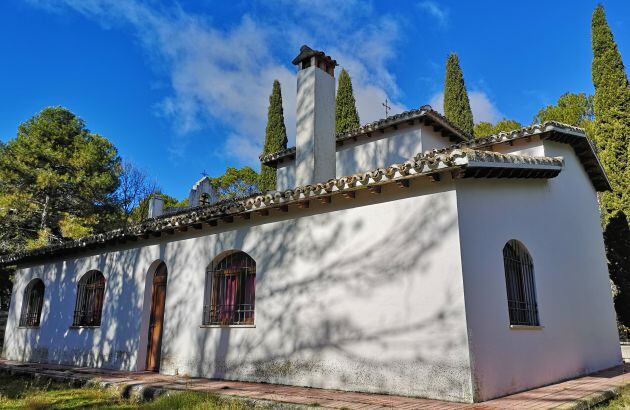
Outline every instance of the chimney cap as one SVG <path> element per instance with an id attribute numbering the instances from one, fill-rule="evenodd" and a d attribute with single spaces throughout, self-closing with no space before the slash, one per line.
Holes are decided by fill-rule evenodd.
<path id="1" fill-rule="evenodd" d="M 326 55 L 323 51 L 315 50 L 311 49 L 308 45 L 302 45 L 300 49 L 300 53 L 292 60 L 292 64 L 298 65 L 304 60 L 309 59 L 313 56 L 316 56 L 320 58 L 331 66 L 334 67 L 338 65 L 336 61 L 331 58 L 331 57 Z"/>

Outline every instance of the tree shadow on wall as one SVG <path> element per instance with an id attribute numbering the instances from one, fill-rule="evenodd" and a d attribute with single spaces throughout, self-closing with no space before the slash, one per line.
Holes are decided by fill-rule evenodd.
<path id="1" fill-rule="evenodd" d="M 437 307 L 407 291 L 394 296 L 375 314 L 382 318 L 374 322 L 380 325 L 372 327 L 363 322 L 361 312 L 356 312 L 346 299 L 366 301 L 383 291 L 394 292 L 409 285 L 409 290 L 438 270 L 439 252 L 443 246 L 455 247 L 458 254 L 456 211 L 444 196 L 427 197 L 421 212 L 411 212 L 397 216 L 395 222 L 359 245 L 352 238 L 369 224 L 379 226 L 378 220 L 368 222 L 353 218 L 351 210 L 346 218 L 330 218 L 329 214 L 315 215 L 315 222 L 300 217 L 291 223 L 270 223 L 268 229 L 254 241 L 248 241 L 248 230 L 239 231 L 232 240 L 217 244 L 218 249 L 242 249 L 253 255 L 257 263 L 256 321 L 265 327 L 242 335 L 248 330 L 231 328 L 203 329 L 190 344 L 189 362 L 182 369 L 194 376 L 279 382 L 298 379 L 300 384 L 318 385 L 336 360 L 353 364 L 349 369 L 337 368 L 331 377 L 346 384 L 366 383 L 376 390 L 388 391 L 397 380 L 408 379 L 427 384 L 422 378 L 434 371 L 434 390 L 449 394 L 466 389 L 462 384 L 467 363 L 459 361 L 460 353 L 466 349 L 467 338 L 463 314 L 463 297 L 460 283 L 441 287 L 433 297 L 441 302 Z M 165 330 L 165 340 L 175 340 L 199 315 L 191 315 L 186 298 L 200 283 L 188 282 L 180 300 L 172 302 L 168 318 L 170 325 Z M 176 264 L 205 255 L 180 253 Z M 163 355 L 169 357 L 182 354 L 165 345 Z M 306 269 L 296 272 L 295 259 Z M 382 355 L 364 354 L 370 351 L 390 352 Z"/>

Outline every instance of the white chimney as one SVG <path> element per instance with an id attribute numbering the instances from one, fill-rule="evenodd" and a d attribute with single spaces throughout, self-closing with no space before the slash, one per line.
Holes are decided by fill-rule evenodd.
<path id="1" fill-rule="evenodd" d="M 334 70 L 337 62 L 323 52 L 312 49 L 305 45 L 300 48 L 300 54 L 291 62 L 298 67 L 297 79 L 296 152 L 296 182 L 298 186 L 327 181 L 335 177 L 336 173 L 335 111 L 335 85 Z"/>
<path id="2" fill-rule="evenodd" d="M 149 198 L 149 202 L 148 217 L 150 218 L 154 218 L 162 215 L 164 210 L 164 201 L 161 195 L 153 195 Z"/>

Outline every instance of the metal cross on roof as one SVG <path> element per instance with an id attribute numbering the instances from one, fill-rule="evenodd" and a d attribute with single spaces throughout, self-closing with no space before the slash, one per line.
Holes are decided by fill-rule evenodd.
<path id="1" fill-rule="evenodd" d="M 388 100 L 386 99 L 384 103 L 381 104 L 385 107 L 385 117 L 388 117 L 388 113 L 391 108 L 388 104 Z"/>
<path id="2" fill-rule="evenodd" d="M 201 174 L 203 177 L 208 176 L 208 174 L 205 170 L 205 168 L 201 173 Z"/>

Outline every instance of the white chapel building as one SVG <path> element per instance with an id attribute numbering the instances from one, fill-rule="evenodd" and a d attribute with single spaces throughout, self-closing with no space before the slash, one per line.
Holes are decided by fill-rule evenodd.
<path id="1" fill-rule="evenodd" d="M 17 265 L 3 353 L 3 359 L 237 380 L 415 396 L 464 402 L 478 402 L 619 365 L 621 359 L 596 194 L 611 188 L 590 140 L 582 129 L 550 122 L 474 140 L 426 105 L 335 136 L 335 60 L 304 45 L 293 62 L 297 67 L 296 147 L 260 157 L 263 163 L 277 168 L 278 191 L 217 203 L 201 179 L 190 196 L 211 199 L 188 208 L 164 213 L 155 205 L 152 217 L 135 226 L 40 249 L 0 257 L 0 263 Z"/>

